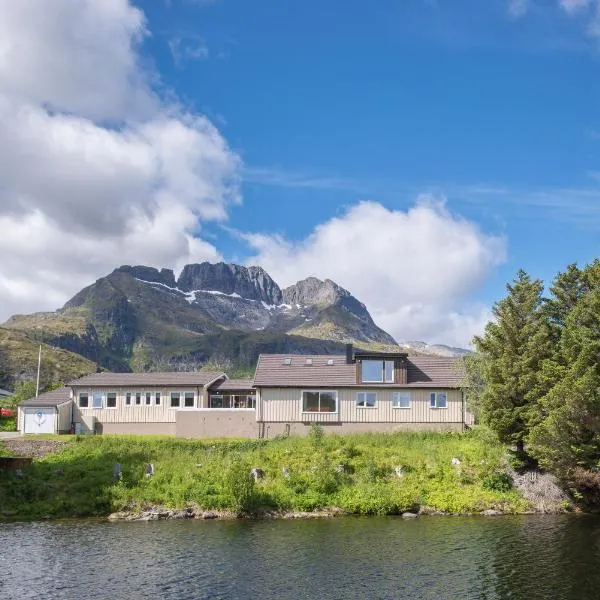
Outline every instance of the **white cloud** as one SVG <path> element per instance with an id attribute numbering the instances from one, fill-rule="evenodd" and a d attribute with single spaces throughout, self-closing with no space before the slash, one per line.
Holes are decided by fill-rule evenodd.
<path id="1" fill-rule="evenodd" d="M 505 258 L 505 239 L 483 233 L 472 223 L 450 212 L 443 203 L 429 197 L 421 197 L 415 206 L 407 211 L 391 210 L 375 202 L 362 202 L 352 207 L 342 216 L 333 218 L 315 228 L 312 234 L 300 242 L 291 242 L 280 236 L 263 234 L 243 234 L 246 240 L 257 253 L 247 262 L 262 265 L 281 285 L 289 285 L 310 275 L 331 279 L 348 289 L 366 304 L 377 322 L 399 340 L 422 339 L 426 341 L 465 345 L 469 343 L 473 335 L 480 332 L 489 316 L 487 307 L 470 305 L 466 299 Z"/>
<path id="2" fill-rule="evenodd" d="M 530 7 L 530 0 L 509 0 L 508 5 L 508 11 L 510 16 L 514 18 L 520 18 L 524 16 L 529 11 Z"/>
<path id="3" fill-rule="evenodd" d="M 180 36 L 172 38 L 169 42 L 169 49 L 173 58 L 175 65 L 180 67 L 185 60 L 201 60 L 209 57 L 209 49 L 205 42 L 200 36 L 193 35 L 191 36 Z"/>
<path id="4" fill-rule="evenodd" d="M 137 45 L 148 32 L 143 13 L 125 0 L 57 0 L 42 6 L 35 0 L 0 0 L 0 255 L 0 321 L 14 312 L 54 308 L 91 280 L 126 262 L 178 267 L 186 262 L 221 258 L 213 245 L 195 237 L 204 221 L 226 219 L 229 206 L 239 201 L 238 188 L 240 161 L 211 122 L 202 115 L 186 113 L 164 99 L 155 89 L 160 83 L 156 74 L 143 71 Z"/>
<path id="5" fill-rule="evenodd" d="M 580 10 L 587 8 L 592 4 L 592 0 L 559 0 L 560 6 L 567 12 L 571 14 Z"/>

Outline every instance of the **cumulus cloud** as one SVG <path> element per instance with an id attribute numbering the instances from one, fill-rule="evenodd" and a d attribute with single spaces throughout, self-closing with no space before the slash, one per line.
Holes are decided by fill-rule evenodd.
<path id="1" fill-rule="evenodd" d="M 37 0 L 0 0 L 0 277 L 0 321 L 14 312 L 54 308 L 91 280 L 126 262 L 176 267 L 188 262 L 221 258 L 215 246 L 196 237 L 203 221 L 226 219 L 230 205 L 239 202 L 238 183 L 240 160 L 206 116 L 185 112 L 161 95 L 159 77 L 142 69 L 138 45 L 148 33 L 144 14 L 125 0 L 56 0 L 42 7 Z"/>
<path id="2" fill-rule="evenodd" d="M 560 0 L 559 3 L 564 10 L 569 13 L 573 13 L 588 7 L 592 4 L 592 0 Z"/>
<path id="3" fill-rule="evenodd" d="M 423 339 L 432 342 L 468 345 L 474 334 L 479 333 L 490 316 L 486 306 L 468 304 L 468 295 L 479 286 L 496 266 L 505 260 L 505 238 L 481 232 L 472 222 L 450 212 L 443 202 L 429 197 L 421 197 L 414 207 L 406 211 L 391 210 L 376 202 L 363 202 L 349 208 L 346 213 L 321 224 L 305 240 L 292 243 L 281 236 L 258 233 L 243 234 L 246 240 L 257 253 L 247 262 L 262 265 L 280 284 L 289 285 L 310 275 L 332 279 L 348 289 L 367 305 L 377 323 L 399 340 Z"/>

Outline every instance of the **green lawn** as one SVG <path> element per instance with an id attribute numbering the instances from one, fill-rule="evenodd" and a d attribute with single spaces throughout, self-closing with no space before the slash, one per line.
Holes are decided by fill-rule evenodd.
<path id="1" fill-rule="evenodd" d="M 207 509 L 259 512 L 263 510 L 306 511 L 335 507 L 352 514 L 395 514 L 425 506 L 434 510 L 457 513 L 474 512 L 492 508 L 512 513 L 528 509 L 527 503 L 511 488 L 505 473 L 505 449 L 484 431 L 448 434 L 431 433 L 371 434 L 348 436 L 321 436 L 318 431 L 308 437 L 267 440 L 185 440 L 167 437 L 118 436 L 91 436 L 72 438 L 61 451 L 34 462 L 19 480 L 11 473 L 0 474 L 0 513 L 29 518 L 104 515 L 117 511 L 160 505 L 171 508 L 181 508 L 191 505 Z M 253 466 L 262 469 L 266 476 L 253 486 L 248 475 Z M 121 481 L 113 481 L 114 463 L 121 463 L 123 475 Z M 146 463 L 154 463 L 155 475 L 148 479 L 144 475 Z M 401 466 L 403 477 L 396 476 L 394 468 Z M 460 459 L 460 465 L 452 465 L 452 458 Z"/>

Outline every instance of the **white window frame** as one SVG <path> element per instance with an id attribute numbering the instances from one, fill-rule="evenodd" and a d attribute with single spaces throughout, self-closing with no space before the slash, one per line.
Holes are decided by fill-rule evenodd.
<path id="1" fill-rule="evenodd" d="M 90 403 L 90 393 L 88 392 L 79 392 L 78 395 L 78 407 L 81 408 L 87 409 L 91 408 Z M 87 406 L 82 406 L 81 403 L 81 396 L 83 395 L 86 397 L 87 401 Z"/>
<path id="2" fill-rule="evenodd" d="M 124 403 L 125 401 L 125 407 L 132 408 L 130 407 L 134 406 L 134 401 L 135 397 L 133 392 L 129 391 L 125 393 L 125 398 Z M 127 401 L 129 398 L 129 404 Z"/>
<path id="3" fill-rule="evenodd" d="M 104 409 L 105 401 L 105 397 L 104 393 L 100 392 L 92 392 L 91 396 L 92 402 L 91 408 L 95 410 L 100 410 Z M 100 406 L 95 406 L 95 401 L 99 396 L 100 402 Z"/>
<path id="4" fill-rule="evenodd" d="M 395 367 L 394 360 L 384 359 L 378 359 L 374 358 L 372 359 L 362 359 L 360 366 L 360 375 L 361 383 L 394 383 L 395 377 Z M 378 362 L 382 363 L 380 379 L 373 380 L 367 379 L 363 379 L 363 364 L 366 362 Z M 386 379 L 386 364 L 391 362 L 392 368 L 392 375 L 391 380 Z"/>
<path id="5" fill-rule="evenodd" d="M 376 409 L 377 407 L 378 395 L 376 391 L 358 391 L 356 394 L 356 407 L 359 409 Z M 375 400 L 373 405 L 369 406 L 366 404 L 367 400 L 366 395 L 371 394 L 375 396 Z M 365 397 L 361 400 L 365 403 L 362 405 L 359 404 L 361 395 Z"/>
<path id="6" fill-rule="evenodd" d="M 307 389 L 301 391 L 300 402 L 301 400 L 301 410 L 302 414 L 308 414 L 312 415 L 317 414 L 339 414 L 339 395 L 337 390 L 313 389 Z M 308 411 L 304 410 L 304 393 L 329 393 L 335 395 L 335 411 L 328 411 L 324 412 L 318 411 Z M 319 408 L 321 401 L 319 395 Z"/>
<path id="7" fill-rule="evenodd" d="M 170 390 L 169 393 L 169 408 L 173 410 L 195 410 L 198 403 L 198 398 L 194 390 Z M 185 406 L 185 394 L 194 394 L 194 406 Z M 171 406 L 171 394 L 179 394 L 179 406 Z"/>
<path id="8" fill-rule="evenodd" d="M 138 391 L 137 391 L 133 393 L 133 397 L 134 405 L 138 407 L 143 406 L 144 404 L 143 400 L 145 399 L 144 392 Z M 140 401 L 138 404 L 137 400 L 138 394 L 140 397 Z"/>
<path id="9" fill-rule="evenodd" d="M 118 405 L 118 402 L 119 394 L 115 392 L 108 392 L 105 396 L 105 409 L 108 410 L 116 410 Z M 115 406 L 113 407 L 109 407 L 108 404 L 108 397 L 110 394 L 114 394 L 115 400 Z"/>
<path id="10" fill-rule="evenodd" d="M 411 403 L 412 399 L 410 391 L 394 391 L 392 397 L 392 408 L 402 410 L 411 409 Z M 400 402 L 399 396 L 406 396 L 408 400 L 408 406 L 402 406 L 398 403 Z"/>
<path id="11" fill-rule="evenodd" d="M 162 406 L 162 400 L 163 396 L 161 392 L 160 391 L 156 391 L 152 394 L 154 394 L 154 406 Z"/>
<path id="12" fill-rule="evenodd" d="M 189 390 L 181 393 L 181 407 L 179 407 L 183 410 L 192 410 L 196 409 L 197 401 L 196 397 L 196 393 L 193 391 L 189 391 Z M 190 406 L 185 406 L 185 398 L 186 394 L 192 394 L 193 398 L 193 404 L 190 408 Z"/>
<path id="13" fill-rule="evenodd" d="M 435 410 L 442 409 L 448 409 L 448 393 L 443 391 L 438 391 L 436 392 L 430 392 L 430 408 Z M 443 395 L 445 399 L 445 405 L 440 407 L 438 397 Z"/>
<path id="14" fill-rule="evenodd" d="M 143 401 L 142 405 L 145 406 L 152 406 L 153 404 L 153 392 L 147 391 L 143 393 Z M 149 399 L 149 402 L 146 401 Z"/>

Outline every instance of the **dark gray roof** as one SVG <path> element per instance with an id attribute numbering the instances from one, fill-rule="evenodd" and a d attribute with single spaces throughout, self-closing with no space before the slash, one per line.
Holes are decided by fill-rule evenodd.
<path id="1" fill-rule="evenodd" d="M 364 387 L 365 384 L 356 384 L 356 364 L 347 364 L 345 355 L 260 355 L 253 384 L 258 387 Z M 430 387 L 457 388 L 463 386 L 464 370 L 460 359 L 434 356 L 407 357 L 407 384 L 368 384 L 368 387 Z M 291 364 L 285 364 L 285 359 L 291 359 Z M 310 358 L 313 364 L 306 364 Z"/>
<path id="2" fill-rule="evenodd" d="M 253 379 L 222 379 L 210 386 L 210 391 L 235 391 L 252 390 L 253 386 Z"/>
<path id="3" fill-rule="evenodd" d="M 1 389 L 0 387 L 0 397 L 8 396 L 12 395 L 12 392 L 8 391 L 9 390 Z"/>
<path id="4" fill-rule="evenodd" d="M 221 372 L 209 371 L 201 371 L 199 372 L 159 372 L 137 373 L 117 373 L 105 372 L 88 375 L 70 382 L 67 385 L 75 387 L 104 387 L 113 386 L 117 387 L 162 386 L 204 386 L 220 378 L 224 378 L 225 374 Z"/>
<path id="5" fill-rule="evenodd" d="M 24 401 L 20 403 L 20 406 L 57 406 L 66 402 L 70 401 L 71 390 L 67 387 L 63 387 L 49 392 L 43 393 L 36 397 Z"/>

